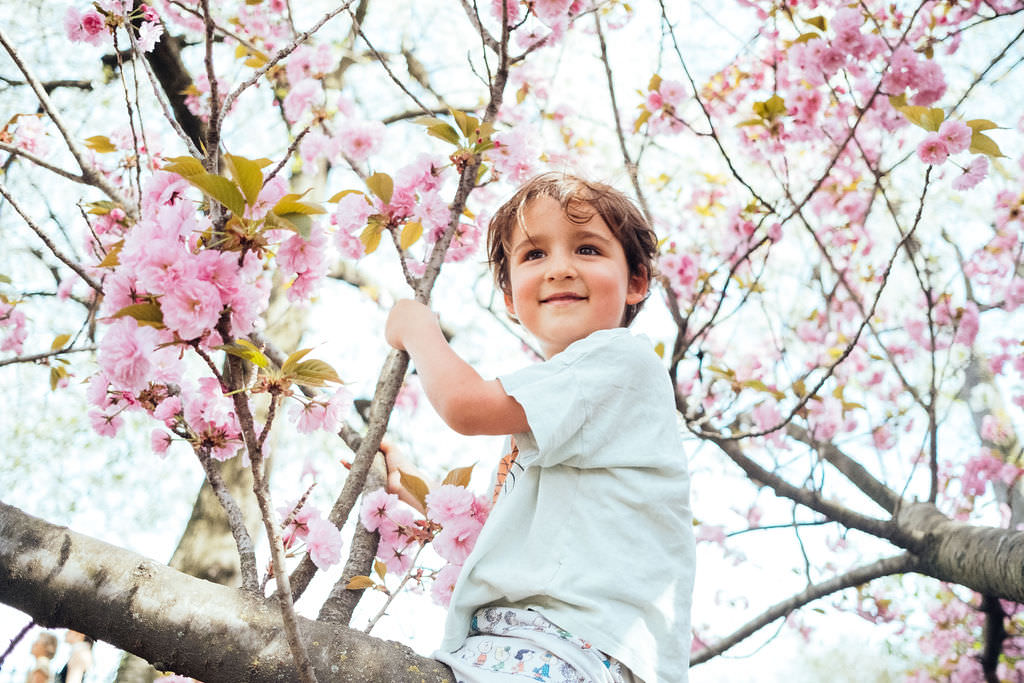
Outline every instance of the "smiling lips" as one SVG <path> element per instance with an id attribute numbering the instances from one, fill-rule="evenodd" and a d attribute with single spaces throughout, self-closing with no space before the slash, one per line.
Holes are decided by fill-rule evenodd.
<path id="1" fill-rule="evenodd" d="M 577 301 L 582 301 L 586 299 L 585 296 L 570 292 L 564 292 L 562 293 L 558 293 L 548 296 L 541 300 L 541 303 L 567 303 Z"/>

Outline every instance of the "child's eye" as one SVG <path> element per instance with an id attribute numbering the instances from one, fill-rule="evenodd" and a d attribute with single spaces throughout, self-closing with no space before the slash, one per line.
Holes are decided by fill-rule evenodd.
<path id="1" fill-rule="evenodd" d="M 583 245 L 578 248 L 578 252 L 583 255 L 599 255 L 600 251 L 596 247 L 588 245 Z"/>
<path id="2" fill-rule="evenodd" d="M 535 249 L 529 251 L 524 254 L 523 259 L 525 261 L 534 260 L 543 256 L 544 252 L 539 249 Z"/>

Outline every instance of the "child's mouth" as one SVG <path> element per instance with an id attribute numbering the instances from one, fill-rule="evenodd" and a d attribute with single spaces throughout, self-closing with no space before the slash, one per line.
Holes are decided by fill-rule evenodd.
<path id="1" fill-rule="evenodd" d="M 561 293 L 552 295 L 541 300 L 541 303 L 568 303 L 578 301 L 582 301 L 586 299 L 586 297 L 572 293 Z"/>

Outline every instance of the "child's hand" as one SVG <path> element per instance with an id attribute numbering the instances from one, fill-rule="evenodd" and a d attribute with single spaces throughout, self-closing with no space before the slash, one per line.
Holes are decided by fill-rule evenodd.
<path id="1" fill-rule="evenodd" d="M 436 315 L 425 305 L 411 299 L 405 299 L 397 301 L 391 310 L 386 324 L 385 335 L 387 343 L 399 350 L 407 350 L 409 340 L 422 333 L 429 327 L 438 327 Z"/>

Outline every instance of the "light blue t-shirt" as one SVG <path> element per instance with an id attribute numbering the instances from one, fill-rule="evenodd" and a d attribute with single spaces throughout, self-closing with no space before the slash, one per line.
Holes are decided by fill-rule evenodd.
<path id="1" fill-rule="evenodd" d="M 499 378 L 506 392 L 524 407 L 531 431 L 514 435 L 519 449 L 516 465 L 463 568 L 453 596 L 441 648 L 453 652 L 465 641 L 474 611 L 490 604 L 537 610 L 547 619 L 617 659 L 644 681 L 686 682 L 690 647 L 690 616 L 695 560 L 688 476 L 670 379 L 648 339 L 619 328 L 597 331 L 548 360 Z"/>

